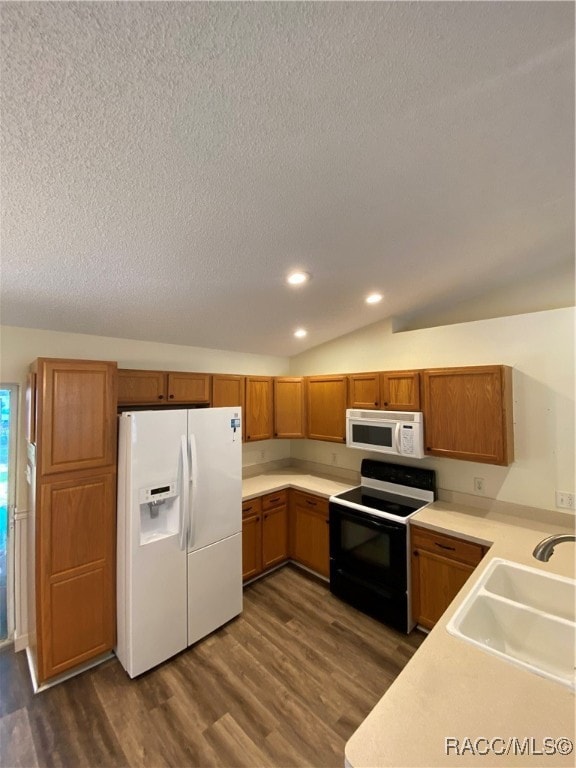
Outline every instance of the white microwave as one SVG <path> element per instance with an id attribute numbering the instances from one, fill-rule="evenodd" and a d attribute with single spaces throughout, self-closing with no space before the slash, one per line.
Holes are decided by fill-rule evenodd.
<path id="1" fill-rule="evenodd" d="M 419 412 L 405 412 L 349 409 L 346 412 L 346 445 L 353 448 L 414 458 L 423 458 L 424 454 L 423 437 L 423 414 Z"/>

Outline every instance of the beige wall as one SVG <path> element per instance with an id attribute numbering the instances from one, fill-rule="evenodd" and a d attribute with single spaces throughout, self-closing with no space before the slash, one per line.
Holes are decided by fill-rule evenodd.
<path id="1" fill-rule="evenodd" d="M 275 375 L 306 375 L 327 373 L 501 363 L 514 367 L 515 462 L 508 468 L 446 459 L 424 459 L 420 465 L 436 469 L 440 488 L 472 494 L 474 477 L 485 478 L 485 496 L 508 502 L 554 510 L 554 490 L 575 491 L 574 374 L 574 307 L 393 334 L 391 322 L 379 323 L 292 358 L 251 355 L 208 349 L 8 327 L 0 328 L 0 382 L 24 384 L 28 364 L 38 356 L 117 360 L 121 367 L 150 368 Z M 295 440 L 291 441 L 264 441 L 244 446 L 243 461 L 245 466 L 291 457 L 358 471 L 363 453 L 337 444 Z M 23 474 L 25 448 L 22 433 L 19 442 L 19 478 L 17 502 L 22 510 L 26 502 Z"/>
<path id="2" fill-rule="evenodd" d="M 248 375 L 286 375 L 289 367 L 288 358 L 254 355 L 218 350 L 139 341 L 4 326 L 0 327 L 0 382 L 20 384 L 20 414 L 23 414 L 23 401 L 27 371 L 30 363 L 38 357 L 80 358 L 118 361 L 119 367 L 147 369 L 200 371 L 215 373 L 232 373 Z M 290 457 L 290 441 L 263 441 L 243 452 L 243 463 L 249 465 Z M 20 510 L 25 509 L 27 504 L 24 474 L 26 459 L 23 418 L 20 418 L 18 448 L 16 505 Z"/>
<path id="3" fill-rule="evenodd" d="M 548 509 L 555 509 L 555 489 L 575 492 L 574 372 L 574 307 L 405 332 L 393 333 L 391 322 L 375 324 L 291 359 L 290 375 L 306 375 L 343 372 L 487 364 L 506 364 L 513 367 L 515 462 L 507 468 L 447 459 L 423 459 L 420 466 L 436 469 L 439 488 L 472 494 L 474 477 L 485 478 L 485 495 L 502 501 Z M 293 441 L 291 457 L 358 470 L 364 453 L 344 446 L 316 441 Z"/>

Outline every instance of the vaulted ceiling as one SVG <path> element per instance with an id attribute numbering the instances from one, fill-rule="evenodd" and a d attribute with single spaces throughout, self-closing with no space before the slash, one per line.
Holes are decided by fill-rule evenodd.
<path id="1" fill-rule="evenodd" d="M 574 303 L 574 4 L 561 2 L 101 2 L 8 2 L 1 7 L 2 119 L 1 321 L 6 324 L 288 356 L 389 316 L 406 328 L 428 323 L 543 309 Z M 313 276 L 306 286 L 288 289 L 283 279 L 296 266 Z M 385 297 L 378 305 L 366 306 L 364 296 L 377 289 Z M 299 325 L 309 330 L 305 340 L 291 335 Z"/>

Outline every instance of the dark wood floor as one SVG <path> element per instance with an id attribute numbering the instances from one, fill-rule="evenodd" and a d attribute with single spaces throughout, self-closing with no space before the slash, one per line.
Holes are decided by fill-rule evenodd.
<path id="1" fill-rule="evenodd" d="M 332 596 L 325 585 L 290 565 L 245 588 L 242 616 L 174 659 L 131 681 L 115 659 L 35 696 L 32 692 L 25 656 L 6 647 L 0 654 L 0 765 L 6 768 L 41 766 L 90 766 L 203 767 L 344 766 L 344 744 L 402 669 L 425 637 L 417 631 L 406 637 L 361 614 Z"/>

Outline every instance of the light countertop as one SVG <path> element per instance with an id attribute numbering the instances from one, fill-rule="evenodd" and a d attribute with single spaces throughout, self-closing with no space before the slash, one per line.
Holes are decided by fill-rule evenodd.
<path id="1" fill-rule="evenodd" d="M 295 488 L 321 496 L 326 497 L 345 491 L 353 487 L 353 483 L 348 483 L 329 478 L 297 471 L 293 469 L 286 469 L 262 474 L 243 480 L 243 500 L 248 500 L 255 497 L 290 487 Z"/>
<path id="2" fill-rule="evenodd" d="M 377 768 L 491 766 L 575 766 L 576 754 L 542 754 L 555 739 L 570 738 L 576 749 L 575 696 L 567 687 L 512 665 L 446 632 L 447 623 L 489 562 L 496 556 L 565 576 L 575 576 L 575 547 L 571 543 L 559 545 L 548 563 L 540 563 L 532 557 L 533 548 L 540 540 L 553 533 L 574 532 L 574 517 L 554 513 L 508 514 L 500 507 L 484 510 L 459 504 L 438 501 L 413 516 L 411 523 L 490 546 L 490 550 L 402 672 L 347 743 L 345 750 L 346 765 L 356 768 Z M 353 484 L 288 469 L 243 480 L 243 498 L 247 499 L 283 488 L 292 487 L 327 497 L 350 488 Z M 497 754 L 510 746 L 507 754 Z"/>
<path id="3" fill-rule="evenodd" d="M 489 562 L 496 556 L 569 577 L 574 577 L 574 544 L 559 545 L 548 563 L 540 563 L 532 557 L 533 547 L 551 533 L 570 532 L 569 515 L 565 526 L 484 511 L 437 501 L 412 518 L 412 523 L 493 546 L 411 660 L 348 742 L 345 751 L 347 763 L 355 768 L 402 768 L 409 766 L 575 766 L 575 754 L 537 755 L 544 750 L 544 739 L 569 738 L 576 747 L 574 693 L 564 686 L 512 665 L 447 633 L 446 624 Z M 466 748 L 466 737 L 485 755 L 466 752 L 456 756 L 456 741 L 445 743 L 450 738 L 459 740 L 458 749 Z M 512 738 L 519 739 L 519 748 L 513 741 L 509 755 L 497 755 Z M 494 750 L 486 748 L 490 739 L 495 739 Z"/>

